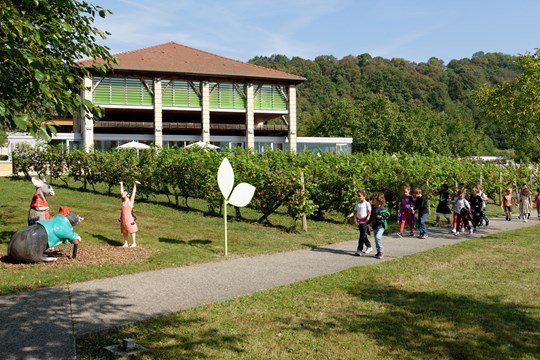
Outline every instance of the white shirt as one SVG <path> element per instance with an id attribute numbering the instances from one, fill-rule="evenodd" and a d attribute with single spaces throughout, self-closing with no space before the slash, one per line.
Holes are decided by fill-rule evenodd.
<path id="1" fill-rule="evenodd" d="M 358 224 L 365 223 L 366 223 L 368 219 L 367 218 L 368 214 L 371 210 L 371 205 L 366 199 L 365 201 L 361 203 L 359 202 L 356 204 L 355 209 L 356 215 L 355 215 Z M 358 221 L 358 220 L 362 220 L 363 221 Z"/>

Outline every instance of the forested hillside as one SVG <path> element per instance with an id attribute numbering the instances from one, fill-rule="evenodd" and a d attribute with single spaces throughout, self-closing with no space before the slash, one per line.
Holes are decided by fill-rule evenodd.
<path id="1" fill-rule="evenodd" d="M 515 62 L 517 57 L 498 53 L 486 53 L 480 52 L 467 59 L 453 60 L 446 64 L 441 59 L 433 58 L 426 62 L 416 63 L 401 59 L 387 59 L 366 54 L 338 59 L 333 56 L 319 56 L 313 60 L 275 55 L 268 57 L 255 57 L 250 63 L 277 69 L 305 77 L 307 81 L 298 87 L 299 136 L 342 136 L 353 137 L 353 150 L 357 152 L 368 149 L 425 154 L 433 153 L 448 155 L 485 155 L 494 154 L 508 148 L 501 127 L 481 118 L 471 98 L 471 92 L 486 84 L 495 84 L 516 78 L 522 72 Z"/>

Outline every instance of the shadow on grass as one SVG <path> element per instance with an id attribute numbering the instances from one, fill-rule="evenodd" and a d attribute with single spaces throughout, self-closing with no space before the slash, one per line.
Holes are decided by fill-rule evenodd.
<path id="1" fill-rule="evenodd" d="M 113 246 L 122 246 L 123 244 L 123 242 L 117 239 L 112 239 L 102 235 L 98 234 L 92 234 L 92 236 L 100 241 L 105 242 L 110 245 Z"/>
<path id="2" fill-rule="evenodd" d="M 0 231 L 0 243 L 6 243 L 6 244 L 10 242 L 11 238 L 15 232 L 16 231 Z"/>
<path id="3" fill-rule="evenodd" d="M 118 359 L 102 347 L 119 343 L 124 338 L 132 338 L 140 344 L 154 344 L 148 353 L 143 354 L 151 358 L 174 359 L 201 359 L 210 358 L 208 353 L 215 349 L 219 354 L 227 351 L 236 354 L 241 354 L 244 350 L 240 347 L 242 336 L 228 334 L 226 330 L 215 328 L 205 328 L 206 319 L 201 318 L 180 319 L 175 315 L 162 317 L 157 322 L 149 321 L 145 323 L 145 333 L 133 333 L 133 329 L 127 328 L 119 332 L 100 334 L 80 337 L 77 341 L 77 358 L 86 359 Z M 181 331 L 171 331 L 171 329 L 189 329 L 188 333 Z"/>
<path id="4" fill-rule="evenodd" d="M 522 358 L 538 358 L 540 354 L 540 321 L 531 315 L 539 310 L 503 302 L 495 297 L 479 300 L 465 296 L 454 296 L 446 294 L 408 291 L 380 285 L 359 291 L 354 291 L 353 295 L 363 301 L 376 303 L 377 313 L 360 313 L 356 307 L 324 322 L 310 319 L 304 320 L 295 329 L 302 331 L 310 331 L 317 334 L 334 332 L 336 328 L 370 337 L 391 356 L 411 358 L 491 359 Z"/>
<path id="5" fill-rule="evenodd" d="M 166 243 L 171 244 L 176 244 L 180 245 L 182 244 L 186 244 L 186 242 L 185 241 L 171 238 L 158 237 L 158 242 Z"/>
<path id="6" fill-rule="evenodd" d="M 187 244 L 191 246 L 198 246 L 211 244 L 213 242 L 210 240 L 206 240 L 198 239 L 186 241 L 172 238 L 168 238 L 160 237 L 157 241 L 164 243 L 182 245 Z"/>

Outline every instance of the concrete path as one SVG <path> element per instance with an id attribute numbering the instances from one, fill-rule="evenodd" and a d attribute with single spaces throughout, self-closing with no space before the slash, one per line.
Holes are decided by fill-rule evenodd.
<path id="1" fill-rule="evenodd" d="M 410 237 L 398 238 L 392 234 L 383 237 L 386 257 L 382 260 L 375 259 L 372 255 L 357 257 L 353 256 L 357 244 L 356 240 L 315 248 L 261 256 L 241 258 L 191 266 L 161 270 L 73 284 L 68 286 L 48 288 L 30 292 L 0 297 L 0 359 L 75 359 L 75 337 L 80 335 L 110 328 L 189 308 L 248 294 L 273 287 L 290 284 L 301 280 L 338 272 L 347 268 L 385 261 L 476 237 L 536 224 L 540 221 L 533 219 L 526 223 L 516 220 L 510 222 L 497 218 L 492 220 L 489 227 L 482 229 L 473 235 L 463 234 L 458 237 L 452 235 L 447 228 L 430 228 L 430 238 L 422 240 Z"/>

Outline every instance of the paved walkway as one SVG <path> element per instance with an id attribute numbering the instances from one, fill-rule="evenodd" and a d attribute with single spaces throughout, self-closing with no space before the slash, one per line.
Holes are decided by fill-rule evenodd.
<path id="1" fill-rule="evenodd" d="M 193 307 L 248 294 L 258 291 L 340 271 L 352 267 L 385 261 L 476 237 L 540 223 L 535 219 L 526 223 L 515 220 L 510 222 L 497 218 L 491 221 L 490 226 L 473 235 L 452 236 L 448 228 L 430 228 L 430 238 L 422 240 L 408 237 L 400 238 L 390 235 L 383 238 L 385 250 L 385 260 L 378 260 L 370 256 L 352 257 L 357 244 L 356 240 L 311 249 L 236 259 L 184 267 L 160 270 L 37 290 L 30 292 L 0 297 L 0 359 L 75 359 L 75 336 L 98 331 Z"/>

